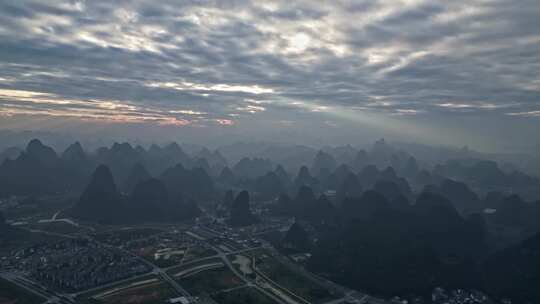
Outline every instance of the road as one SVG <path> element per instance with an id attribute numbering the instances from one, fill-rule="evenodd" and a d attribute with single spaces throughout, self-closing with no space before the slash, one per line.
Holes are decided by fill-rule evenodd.
<path id="1" fill-rule="evenodd" d="M 93 241 L 102 245 L 102 246 L 110 248 L 114 250 L 118 250 L 124 253 L 133 257 L 142 263 L 148 266 L 152 269 L 152 272 L 167 282 L 180 294 L 187 297 L 191 297 L 188 291 L 183 288 L 162 269 L 145 259 L 127 250 L 94 240 Z"/>
<path id="2" fill-rule="evenodd" d="M 369 300 L 371 304 L 372 303 L 384 304 L 388 303 L 388 302 L 378 298 L 372 297 L 368 295 L 352 289 L 343 286 L 328 280 L 313 273 L 307 270 L 301 266 L 290 261 L 290 260 L 283 256 L 274 248 L 270 246 L 268 249 L 273 253 L 273 257 L 277 259 L 295 271 L 304 275 L 330 289 L 338 291 L 345 295 L 342 298 L 326 302 L 323 304 L 333 304 L 340 303 L 347 299 L 355 300 L 359 303 L 364 303 Z"/>
<path id="3" fill-rule="evenodd" d="M 87 293 L 101 290 L 118 285 L 119 284 L 125 283 L 141 278 L 145 277 L 149 275 L 149 273 L 143 273 L 145 274 L 135 275 L 137 276 L 132 276 L 128 278 L 98 286 L 93 288 L 78 292 L 71 294 L 72 296 L 76 296 Z"/>
<path id="4" fill-rule="evenodd" d="M 247 278 L 237 270 L 227 257 L 227 254 L 220 249 L 214 246 L 211 248 L 218 252 L 218 256 L 222 259 L 227 267 L 238 277 L 245 282 L 247 286 L 255 288 L 260 292 L 272 299 L 276 302 L 280 304 L 291 304 L 284 301 L 280 298 L 269 292 L 253 282 Z M 240 253 L 243 252 L 248 251 L 248 249 L 244 250 L 240 250 L 236 252 Z M 249 249 L 249 250 L 253 250 L 253 248 Z M 233 253 L 228 253 L 229 255 Z"/>
<path id="5" fill-rule="evenodd" d="M 263 274 L 257 273 L 267 282 L 268 286 L 261 286 L 252 280 L 247 278 L 234 267 L 227 256 L 232 255 L 239 254 L 263 248 L 269 249 L 269 245 L 241 249 L 228 252 L 224 252 L 220 247 L 208 244 L 210 247 L 218 253 L 216 255 L 192 261 L 188 264 L 198 262 L 207 259 L 220 258 L 229 269 L 247 285 L 244 286 L 255 288 L 278 303 L 283 304 L 311 304 L 310 302 L 285 288 L 267 277 Z M 199 229 L 211 234 L 220 235 L 218 232 L 205 227 L 199 227 Z M 334 304 L 342 302 L 345 299 L 343 298 L 337 300 L 331 301 L 327 304 Z M 275 292 L 269 292 L 266 288 L 271 287 Z M 164 279 L 171 283 L 170 277 L 166 276 L 170 279 L 164 278 Z M 152 264 L 145 260 L 146 264 L 152 265 Z M 170 269 L 179 266 L 174 266 L 169 268 Z M 176 283 L 173 279 L 172 282 Z"/>
<path id="6" fill-rule="evenodd" d="M 294 302 L 298 303 L 307 304 L 311 304 L 309 301 L 298 295 L 288 289 L 285 288 L 273 280 L 257 269 L 257 268 L 253 262 L 253 269 L 257 275 L 261 277 L 266 281 L 270 283 L 270 285 L 273 285 L 273 287 L 287 294 L 288 297 L 293 299 Z"/>
<path id="7" fill-rule="evenodd" d="M 49 290 L 46 287 L 42 286 L 38 283 L 32 281 L 23 276 L 16 273 L 1 273 L 0 277 L 16 285 L 37 295 L 43 298 L 47 299 L 47 303 L 70 304 L 76 303 L 71 299 L 62 294 L 57 293 Z"/>
<path id="8" fill-rule="evenodd" d="M 217 263 L 212 263 L 195 266 L 191 268 L 186 269 L 177 273 L 173 275 L 174 277 L 183 278 L 189 277 L 206 270 L 217 269 L 222 268 L 225 266 L 222 261 Z"/>
<path id="9" fill-rule="evenodd" d="M 320 277 L 306 270 L 302 267 L 285 258 L 270 245 L 263 241 L 263 246 L 234 250 L 226 252 L 220 248 L 211 244 L 207 243 L 211 248 L 217 252 L 215 255 L 194 260 L 187 263 L 181 263 L 182 266 L 188 265 L 192 263 L 218 258 L 238 277 L 245 283 L 241 288 L 253 287 L 279 304 L 311 304 L 308 300 L 295 294 L 291 291 L 285 288 L 258 271 L 253 264 L 253 268 L 259 279 L 253 280 L 244 276 L 231 262 L 227 256 L 244 253 L 258 249 L 263 248 L 269 249 L 273 256 L 285 263 L 295 271 L 307 276 L 316 281 L 333 290 L 337 290 L 345 296 L 341 298 L 329 301 L 323 304 L 336 304 L 344 302 L 347 299 L 353 299 L 358 303 L 366 303 L 366 302 L 383 304 L 387 302 L 347 288 Z M 92 238 L 93 241 L 113 250 L 120 251 L 133 257 L 150 268 L 153 273 L 174 288 L 179 294 L 188 297 L 192 295 L 185 289 L 166 272 L 169 270 L 179 266 L 177 265 L 165 268 L 160 268 L 149 261 L 127 250 L 100 242 Z M 60 298 L 58 294 L 51 292 L 47 293 L 39 289 L 33 288 L 31 284 L 26 284 L 19 282 L 15 282 L 11 279 L 12 282 L 23 287 L 48 299 L 52 302 L 64 304 L 72 304 L 68 300 Z M 113 282 L 71 295 L 73 296 L 90 291 L 98 290 L 149 275 L 146 273 L 119 281 Z M 75 225 L 80 225 L 68 219 L 60 219 L 58 218 L 62 211 L 57 211 L 47 222 L 63 221 Z M 195 230 L 201 230 L 208 234 L 222 236 L 220 232 L 211 229 L 203 226 L 195 228 Z M 48 234 L 65 237 L 74 237 L 69 235 L 40 231 Z"/>

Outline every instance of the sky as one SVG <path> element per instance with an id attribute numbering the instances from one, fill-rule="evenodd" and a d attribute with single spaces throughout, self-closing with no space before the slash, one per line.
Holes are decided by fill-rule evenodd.
<path id="1" fill-rule="evenodd" d="M 448 145 L 466 145 L 484 151 L 523 151 L 540 144 L 540 113 L 540 2 L 536 0 L 467 0 L 439 1 L 407 0 L 308 1 L 180 0 L 88 1 L 4 0 L 0 2 L 0 129 L 66 132 L 83 136 L 112 136 L 148 139 L 168 138 L 201 143 L 240 140 L 263 140 L 312 144 L 332 144 L 351 143 L 382 137 L 396 140 Z"/>

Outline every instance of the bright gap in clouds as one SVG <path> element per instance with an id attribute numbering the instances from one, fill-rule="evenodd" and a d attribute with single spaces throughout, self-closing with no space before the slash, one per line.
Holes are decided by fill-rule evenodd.
<path id="1" fill-rule="evenodd" d="M 290 45 L 287 49 L 287 51 L 295 53 L 299 53 L 305 51 L 309 46 L 311 39 L 307 34 L 300 32 L 291 37 L 289 41 L 289 45 Z"/>

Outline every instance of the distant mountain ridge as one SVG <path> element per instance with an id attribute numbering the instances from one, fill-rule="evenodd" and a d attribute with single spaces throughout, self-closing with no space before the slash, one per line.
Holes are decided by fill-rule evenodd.
<path id="1" fill-rule="evenodd" d="M 85 220 L 111 224 L 117 224 L 150 221 L 151 222 L 184 220 L 196 217 L 201 213 L 198 207 L 191 201 L 185 202 L 182 193 L 167 187 L 164 181 L 150 177 L 137 183 L 129 195 L 122 195 L 117 188 L 110 170 L 106 165 L 100 165 L 93 174 L 90 182 L 73 207 L 67 211 L 68 215 Z"/>
<path id="2" fill-rule="evenodd" d="M 540 179 L 518 171 L 513 171 L 491 160 L 468 158 L 449 159 L 430 167 L 421 158 L 397 148 L 384 140 L 379 140 L 370 148 L 358 150 L 351 146 L 323 148 L 319 151 L 299 146 L 293 148 L 264 146 L 257 150 L 265 156 L 245 156 L 230 164 L 223 151 L 194 148 L 188 154 L 180 145 L 173 143 L 163 146 L 153 145 L 147 148 L 120 142 L 88 153 L 80 143 L 73 143 L 61 154 L 37 140 L 33 140 L 16 156 L 5 160 L 0 166 L 0 197 L 15 196 L 23 198 L 51 194 L 75 194 L 80 197 L 65 214 L 80 220 L 108 224 L 174 223 L 194 220 L 205 212 L 215 212 L 209 220 L 222 222 L 234 227 L 245 227 L 260 223 L 270 216 L 287 223 L 295 223 L 279 241 L 284 248 L 294 252 L 308 252 L 313 254 L 306 267 L 352 287 L 386 295 L 423 294 L 438 286 L 454 288 L 481 288 L 502 296 L 508 295 L 520 299 L 535 286 L 537 272 L 526 267 L 536 265 L 536 236 L 540 230 Z M 507 274 L 524 286 L 503 283 Z M 279 158 L 298 163 L 292 166 L 277 162 Z M 0 216 L 0 230 L 9 228 Z M 495 267 L 500 261 L 515 267 Z M 460 151 L 456 155 L 468 155 L 469 151 Z M 274 152 L 284 155 L 271 157 Z M 257 149 L 247 144 L 246 149 Z"/>

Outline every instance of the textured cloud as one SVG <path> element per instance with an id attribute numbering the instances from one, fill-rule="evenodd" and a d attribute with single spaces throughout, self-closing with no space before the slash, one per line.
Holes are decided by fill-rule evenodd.
<path id="1" fill-rule="evenodd" d="M 434 2 L 425 0 L 331 1 L 259 1 L 237 0 L 162 1 L 136 0 L 107 1 L 103 0 L 81 1 L 5 0 L 0 3 L 0 112 L 3 117 L 23 117 L 31 123 L 32 117 L 124 123 L 151 123 L 191 127 L 245 127 L 247 132 L 270 126 L 283 129 L 305 127 L 308 133 L 313 124 L 334 130 L 357 123 L 375 128 L 392 127 L 397 134 L 437 138 L 441 134 L 416 131 L 427 125 L 431 130 L 444 129 L 441 118 L 481 117 L 476 123 L 509 119 L 529 120 L 537 124 L 540 108 L 540 3 L 536 0 L 523 0 L 518 3 L 505 0 L 483 0 Z M 456 142 L 460 137 L 460 130 L 454 133 Z"/>

